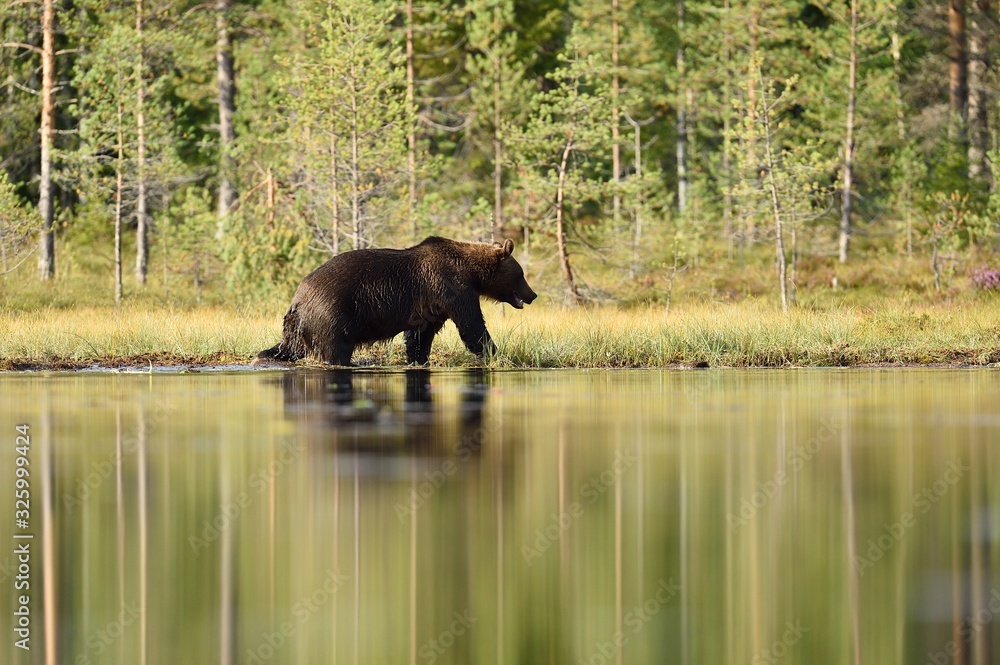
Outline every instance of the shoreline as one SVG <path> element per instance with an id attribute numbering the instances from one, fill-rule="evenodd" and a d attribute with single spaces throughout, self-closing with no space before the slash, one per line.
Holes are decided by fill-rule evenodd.
<path id="1" fill-rule="evenodd" d="M 704 361 L 685 361 L 661 365 L 621 364 L 589 365 L 569 364 L 560 366 L 516 364 L 501 361 L 495 364 L 470 361 L 462 363 L 435 363 L 419 366 L 397 363 L 383 364 L 362 361 L 347 367 L 310 362 L 253 364 L 254 357 L 238 357 L 221 352 L 204 356 L 185 356 L 168 353 L 141 354 L 114 358 L 51 358 L 47 359 L 15 358 L 0 359 L 0 374 L 113 372 L 136 374 L 174 374 L 229 371 L 240 372 L 314 370 L 335 370 L 396 371 L 422 369 L 435 371 L 480 368 L 491 371 L 558 370 L 644 370 L 687 371 L 711 369 L 724 370 L 878 369 L 1000 369 L 1000 349 L 996 358 L 986 362 L 973 362 L 964 354 L 958 351 L 953 359 L 938 359 L 926 362 L 870 362 L 831 364 L 729 364 L 711 365 Z"/>

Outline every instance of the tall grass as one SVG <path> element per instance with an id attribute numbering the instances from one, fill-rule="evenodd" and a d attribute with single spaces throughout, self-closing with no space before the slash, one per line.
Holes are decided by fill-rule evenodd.
<path id="1" fill-rule="evenodd" d="M 689 304 L 673 308 L 668 319 L 660 309 L 526 307 L 522 312 L 484 303 L 487 324 L 500 350 L 485 362 L 490 367 L 655 367 L 691 364 L 742 367 L 847 366 L 874 364 L 988 364 L 1000 362 L 1000 298 L 986 298 L 960 304 L 892 304 L 824 310 L 797 309 L 785 317 L 774 305 L 751 301 L 734 304 Z M 279 339 L 282 310 L 272 306 L 267 311 L 221 307 L 174 309 L 127 303 L 120 307 L 48 308 L 0 311 L 0 367 L 46 366 L 178 364 L 242 364 Z M 465 350 L 453 325 L 448 324 L 435 341 L 431 365 L 466 366 L 480 362 Z M 359 350 L 354 361 L 366 365 L 392 365 L 406 363 L 400 337 L 387 344 Z"/>

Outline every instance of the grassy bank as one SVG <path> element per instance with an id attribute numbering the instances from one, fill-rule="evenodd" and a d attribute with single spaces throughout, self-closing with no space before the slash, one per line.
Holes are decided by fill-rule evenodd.
<path id="1" fill-rule="evenodd" d="M 817 310 L 800 308 L 785 316 L 771 304 L 752 300 L 731 304 L 683 304 L 664 317 L 662 309 L 528 307 L 520 312 L 489 303 L 484 306 L 489 327 L 501 350 L 487 365 L 494 367 L 656 367 L 703 364 L 714 367 L 761 367 L 954 364 L 984 365 L 1000 363 L 1000 297 L 984 297 L 957 303 L 923 304 L 898 303 Z M 74 368 L 92 365 L 116 366 L 244 364 L 279 338 L 282 309 L 274 305 L 266 311 L 220 307 L 166 308 L 140 304 L 126 304 L 120 307 L 0 309 L 0 369 Z M 431 363 L 437 366 L 468 366 L 478 363 L 463 347 L 453 326 L 449 324 L 435 342 Z M 405 363 L 401 337 L 391 343 L 359 351 L 354 360 L 363 365 L 400 365 Z"/>

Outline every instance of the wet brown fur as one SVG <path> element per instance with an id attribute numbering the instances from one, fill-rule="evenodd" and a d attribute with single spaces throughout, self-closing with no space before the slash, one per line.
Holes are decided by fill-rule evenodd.
<path id="1" fill-rule="evenodd" d="M 348 365 L 356 345 L 388 340 L 404 332 L 408 362 L 426 364 L 434 336 L 448 319 L 454 320 L 463 342 L 472 353 L 482 356 L 485 351 L 496 351 L 485 325 L 479 301 L 481 296 L 519 308 L 537 297 L 524 279 L 522 268 L 512 256 L 513 241 L 492 244 L 460 242 L 432 236 L 408 250 L 370 249 L 352 251 L 334 257 L 303 279 L 285 316 L 281 343 L 258 354 L 258 358 L 293 362 L 309 355 L 329 364 Z"/>

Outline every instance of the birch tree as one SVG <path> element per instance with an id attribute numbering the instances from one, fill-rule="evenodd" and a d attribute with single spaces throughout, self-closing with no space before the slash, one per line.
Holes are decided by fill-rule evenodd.
<path id="1" fill-rule="evenodd" d="M 135 274 L 137 284 L 144 286 L 147 280 L 149 247 L 149 219 L 147 202 L 146 161 L 146 87 L 147 68 L 146 55 L 146 43 L 144 31 L 144 0 L 135 0 L 135 32 L 134 36 L 135 60 L 135 93 L 136 163 L 136 257 Z"/>
<path id="2" fill-rule="evenodd" d="M 987 159 L 987 152 L 990 146 L 989 142 L 988 113 L 990 56 L 988 48 L 991 42 L 990 37 L 996 35 L 996 31 L 992 28 L 996 21 L 990 0 L 973 0 L 969 13 L 968 52 L 968 101 L 967 105 L 968 149 L 968 173 L 970 181 L 977 184 L 989 179 L 990 171 Z"/>
<path id="3" fill-rule="evenodd" d="M 225 219 L 238 199 L 234 181 L 233 154 L 236 138 L 234 124 L 235 108 L 235 77 L 230 26 L 231 0 L 216 0 L 215 8 L 216 16 L 216 75 L 218 91 L 219 145 L 219 159 L 218 163 L 219 177 L 216 238 L 221 237 L 225 232 Z"/>
<path id="4" fill-rule="evenodd" d="M 822 184 L 832 170 L 832 160 L 824 156 L 821 144 L 789 145 L 784 143 L 789 127 L 788 123 L 779 118 L 796 102 L 796 78 L 779 81 L 764 76 L 759 62 L 756 67 L 758 79 L 752 108 L 748 106 L 749 95 L 737 107 L 740 120 L 737 132 L 740 139 L 760 145 L 763 155 L 762 161 L 748 159 L 749 155 L 744 152 L 737 161 L 740 176 L 735 184 L 733 198 L 741 207 L 750 209 L 749 214 L 771 217 L 775 250 L 775 262 L 781 305 L 785 313 L 795 301 L 795 272 L 800 231 L 804 222 L 822 215 L 826 209 L 825 201 L 829 196 L 829 187 Z"/>
<path id="5" fill-rule="evenodd" d="M 849 260 L 852 238 L 855 233 L 855 203 L 858 198 L 859 169 L 872 166 L 859 158 L 860 133 L 865 132 L 866 153 L 863 157 L 869 163 L 880 147 L 896 145 L 897 140 L 891 128 L 896 119 L 896 108 L 882 103 L 883 96 L 895 97 L 895 70 L 876 65 L 876 58 L 889 55 L 892 47 L 889 36 L 893 31 L 897 9 L 891 0 L 851 0 L 846 5 L 830 2 L 823 6 L 833 25 L 821 32 L 815 32 L 817 43 L 814 49 L 818 56 L 828 60 L 828 66 L 820 71 L 821 77 L 810 77 L 807 86 L 810 92 L 809 103 L 817 109 L 808 115 L 826 130 L 817 133 L 818 137 L 840 147 L 839 176 L 841 195 L 837 248 L 838 261 L 843 264 Z M 887 66 L 891 61 L 887 56 L 884 60 Z M 835 104 L 828 103 L 832 95 Z"/>

